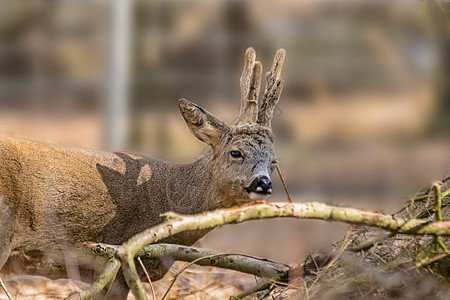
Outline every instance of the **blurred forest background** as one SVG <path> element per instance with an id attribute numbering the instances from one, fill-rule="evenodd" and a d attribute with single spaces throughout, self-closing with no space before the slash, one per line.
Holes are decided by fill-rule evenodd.
<path id="1" fill-rule="evenodd" d="M 135 0 L 128 3 L 128 32 L 120 33 L 114 13 L 115 1 L 93 1 L 1 0 L 0 5 L 0 134 L 61 144 L 101 148 L 128 149 L 154 154 L 164 159 L 187 161 L 205 151 L 205 146 L 190 135 L 178 112 L 177 99 L 184 97 L 201 105 L 227 122 L 232 122 L 239 111 L 238 84 L 245 49 L 252 45 L 267 69 L 277 48 L 286 48 L 287 60 L 283 75 L 286 83 L 274 123 L 280 163 L 295 199 L 313 198 L 332 203 L 359 201 L 360 205 L 381 208 L 437 178 L 443 178 L 449 170 L 450 87 L 448 2 L 399 0 L 395 1 L 223 1 L 189 0 L 183 1 Z M 124 54 L 130 65 L 121 71 L 115 65 Z M 118 100 L 116 90 L 117 79 L 127 92 Z M 276 183 L 275 200 L 283 197 L 281 185 Z M 114 115 L 110 113 L 113 101 L 122 101 Z M 117 45 L 122 45 L 124 53 L 113 53 Z M 118 31 L 122 40 L 117 40 Z"/>
<path id="2" fill-rule="evenodd" d="M 139 151 L 165 159 L 188 162 L 198 157 L 208 149 L 191 135 L 178 111 L 177 100 L 183 97 L 197 103 L 230 124 L 239 113 L 239 81 L 245 49 L 253 45 L 266 71 L 277 48 L 286 48 L 287 57 L 282 77 L 287 81 L 273 122 L 280 165 L 294 201 L 316 201 L 379 210 L 389 213 L 396 211 L 409 196 L 434 180 L 444 178 L 450 171 L 450 1 L 382 0 L 378 1 L 344 0 L 213 1 L 203 0 L 92 0 L 0 0 L 0 134 L 66 145 Z M 340 239 L 348 226 L 335 224 L 318 227 L 318 222 L 273 221 L 256 222 L 218 229 L 208 235 L 203 245 L 219 250 L 241 251 L 286 262 L 302 261 L 302 255 L 322 244 Z M 269 201 L 286 201 L 286 195 L 275 173 L 274 194 Z M 196 289 L 205 291 L 207 280 L 228 282 L 202 274 Z M 273 224 L 286 223 L 283 230 Z M 254 282 L 253 276 L 247 276 L 251 286 Z"/>

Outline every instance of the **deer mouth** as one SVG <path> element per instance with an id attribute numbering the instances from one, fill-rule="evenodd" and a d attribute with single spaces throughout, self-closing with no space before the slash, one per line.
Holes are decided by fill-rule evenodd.
<path id="1" fill-rule="evenodd" d="M 266 200 L 270 195 L 271 194 L 265 193 L 259 193 L 253 192 L 249 192 L 249 196 L 251 200 L 255 201 L 260 200 Z"/>

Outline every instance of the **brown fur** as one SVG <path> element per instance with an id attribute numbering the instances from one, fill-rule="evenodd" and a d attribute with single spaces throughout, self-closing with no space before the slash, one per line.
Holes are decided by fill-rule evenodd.
<path id="1" fill-rule="evenodd" d="M 56 277 L 66 270 L 91 269 L 101 270 L 102 263 L 80 247 L 84 241 L 95 241 L 113 244 L 121 244 L 135 234 L 160 222 L 159 215 L 164 212 L 173 211 L 184 214 L 194 214 L 251 201 L 247 188 L 255 177 L 261 175 L 270 176 L 274 159 L 273 140 L 270 128 L 266 124 L 244 123 L 228 126 L 198 106 L 186 100 L 180 100 L 180 110 L 189 128 L 196 137 L 212 147 L 212 151 L 193 163 L 181 164 L 162 162 L 137 154 L 65 147 L 8 138 L 0 138 L 0 268 L 4 265 L 8 257 L 21 259 L 28 268 L 33 268 L 42 273 Z M 191 245 L 208 231 L 182 233 L 169 238 L 164 242 Z M 159 262 L 149 261 L 148 265 L 153 281 L 164 275 L 171 262 L 165 266 Z M 231 151 L 240 151 L 243 157 L 237 158 L 230 155 Z M 256 120 L 258 111 L 245 114 Z M 251 85 L 258 84 L 250 80 Z M 251 86 L 243 87 L 252 90 Z"/>

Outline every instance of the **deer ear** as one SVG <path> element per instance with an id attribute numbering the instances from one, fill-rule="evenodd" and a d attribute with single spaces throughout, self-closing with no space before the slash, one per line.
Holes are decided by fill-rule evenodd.
<path id="1" fill-rule="evenodd" d="M 200 140 L 209 145 L 213 147 L 219 142 L 221 136 L 224 132 L 228 130 L 228 126 L 224 123 L 200 107 L 193 103 L 185 99 L 179 99 L 179 106 L 181 113 L 187 124 L 191 132 Z"/>

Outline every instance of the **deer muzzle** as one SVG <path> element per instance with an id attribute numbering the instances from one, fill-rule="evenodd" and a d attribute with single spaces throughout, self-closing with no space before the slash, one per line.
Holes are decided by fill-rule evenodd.
<path id="1" fill-rule="evenodd" d="M 272 183 L 270 179 L 266 176 L 259 176 L 254 179 L 251 183 L 247 190 L 252 200 L 263 200 L 267 198 L 272 192 Z"/>

